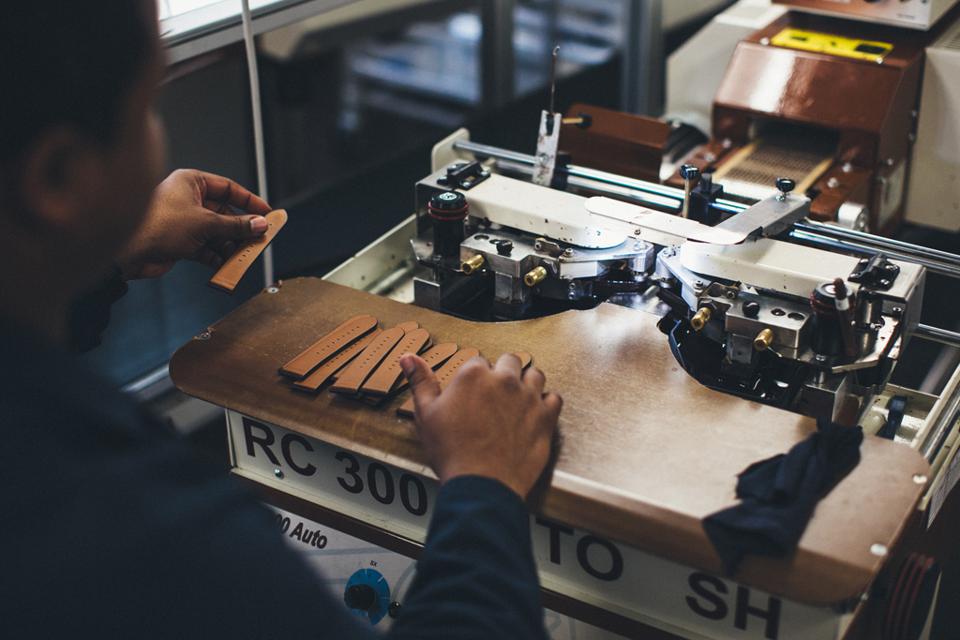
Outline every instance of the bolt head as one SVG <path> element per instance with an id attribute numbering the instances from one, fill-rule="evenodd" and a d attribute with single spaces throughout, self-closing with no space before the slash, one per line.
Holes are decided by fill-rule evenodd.
<path id="1" fill-rule="evenodd" d="M 281 479 L 285 476 L 284 475 L 283 471 L 279 467 L 275 467 L 273 472 L 276 478 Z"/>
<path id="2" fill-rule="evenodd" d="M 785 194 L 791 192 L 795 188 L 796 184 L 794 180 L 790 178 L 786 177 L 779 177 L 776 181 L 776 187 L 780 192 Z"/>

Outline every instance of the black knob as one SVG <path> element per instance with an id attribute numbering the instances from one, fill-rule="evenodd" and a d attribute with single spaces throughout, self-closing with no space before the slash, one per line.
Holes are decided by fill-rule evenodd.
<path id="1" fill-rule="evenodd" d="M 432 196 L 428 205 L 432 212 L 455 212 L 459 213 L 465 209 L 467 203 L 465 197 L 461 192 L 452 191 L 442 191 Z"/>
<path id="2" fill-rule="evenodd" d="M 790 192 L 795 188 L 796 184 L 794 180 L 786 177 L 779 177 L 776 181 L 776 188 L 784 195 Z"/>
<path id="3" fill-rule="evenodd" d="M 374 609 L 377 603 L 377 594 L 373 587 L 367 584 L 355 584 L 348 587 L 344 593 L 344 602 L 348 608 L 366 611 Z"/>
<path id="4" fill-rule="evenodd" d="M 511 240 L 502 240 L 496 244 L 498 254 L 502 256 L 507 256 L 511 255 L 514 246 Z"/>
<path id="5" fill-rule="evenodd" d="M 685 164 L 681 166 L 679 171 L 680 177 L 685 180 L 695 180 L 700 176 L 700 172 L 699 168 L 694 165 L 690 164 Z"/>
<path id="6" fill-rule="evenodd" d="M 742 308 L 744 315 L 750 318 L 755 318 L 758 316 L 760 309 L 760 304 L 755 301 L 748 301 L 743 303 Z"/>

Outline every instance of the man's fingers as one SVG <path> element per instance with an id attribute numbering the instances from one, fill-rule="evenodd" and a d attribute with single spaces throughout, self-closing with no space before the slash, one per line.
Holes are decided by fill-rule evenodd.
<path id="1" fill-rule="evenodd" d="M 248 213 L 263 216 L 272 209 L 263 199 L 229 179 L 218 175 L 200 171 L 198 173 L 202 181 L 203 195 L 203 201 L 210 200 L 234 206 Z"/>
<path id="2" fill-rule="evenodd" d="M 268 224 L 266 218 L 256 215 L 231 215 L 209 214 L 210 226 L 207 235 L 211 241 L 234 240 L 241 240 L 260 236 L 266 231 Z"/>
<path id="3" fill-rule="evenodd" d="M 197 261 L 215 269 L 223 265 L 223 258 L 211 249 L 209 248 L 202 248 L 196 257 Z"/>
<path id="4" fill-rule="evenodd" d="M 534 367 L 530 367 L 523 372 L 523 382 L 535 390 L 538 395 L 542 394 L 545 386 L 545 375 L 538 369 Z"/>
<path id="5" fill-rule="evenodd" d="M 519 378 L 522 370 L 522 364 L 520 358 L 511 353 L 504 353 L 497 361 L 494 370 L 497 371 L 507 373 Z"/>
<path id="6" fill-rule="evenodd" d="M 400 361 L 401 368 L 410 385 L 417 415 L 421 414 L 424 409 L 440 395 L 441 390 L 439 382 L 430 366 L 421 358 L 415 355 L 407 354 L 402 357 Z"/>
<path id="7" fill-rule="evenodd" d="M 550 392 L 544 395 L 543 400 L 543 404 L 547 410 L 550 421 L 551 429 L 555 427 L 563 405 L 563 400 L 558 394 Z"/>

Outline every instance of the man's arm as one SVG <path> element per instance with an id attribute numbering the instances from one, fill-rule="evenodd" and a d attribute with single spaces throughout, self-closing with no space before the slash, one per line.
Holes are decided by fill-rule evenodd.
<path id="1" fill-rule="evenodd" d="M 481 639 L 541 640 L 546 638 L 535 564 L 532 555 L 528 514 L 525 506 L 516 494 L 498 481 L 477 476 L 460 476 L 448 482 L 441 489 L 423 554 L 417 566 L 416 578 L 407 595 L 402 611 L 389 636 L 390 640 L 422 639 L 426 640 Z"/>

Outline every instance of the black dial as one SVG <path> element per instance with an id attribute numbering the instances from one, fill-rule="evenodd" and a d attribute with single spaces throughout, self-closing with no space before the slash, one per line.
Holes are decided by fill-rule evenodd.
<path id="1" fill-rule="evenodd" d="M 370 611 L 376 607 L 378 598 L 376 592 L 373 587 L 368 584 L 355 584 L 348 587 L 344 593 L 344 602 L 348 608 L 366 611 Z"/>

